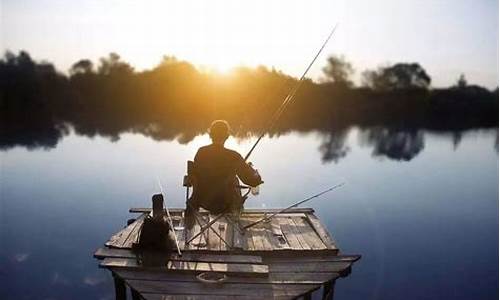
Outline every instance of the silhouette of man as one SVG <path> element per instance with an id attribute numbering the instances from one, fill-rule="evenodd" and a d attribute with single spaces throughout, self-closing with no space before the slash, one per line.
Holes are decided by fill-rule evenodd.
<path id="1" fill-rule="evenodd" d="M 197 152 L 194 159 L 195 173 L 195 182 L 192 196 L 188 202 L 188 209 L 196 209 L 202 207 L 216 214 L 225 211 L 236 211 L 242 208 L 243 202 L 238 178 L 244 183 L 250 186 L 255 187 L 263 183 L 259 174 L 256 170 L 252 168 L 251 163 L 247 164 L 241 155 L 235 151 L 225 148 L 224 144 L 230 134 L 230 128 L 228 123 L 223 120 L 216 120 L 211 125 L 209 129 L 209 134 L 212 140 L 212 144 L 200 148 Z"/>

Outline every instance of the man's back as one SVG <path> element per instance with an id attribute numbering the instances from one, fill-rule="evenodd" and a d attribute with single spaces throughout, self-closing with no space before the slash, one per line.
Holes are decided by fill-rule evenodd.
<path id="1" fill-rule="evenodd" d="M 239 192 L 237 187 L 238 183 L 237 175 L 245 184 L 252 186 L 256 186 L 263 182 L 257 172 L 246 163 L 240 154 L 235 151 L 224 148 L 224 146 L 219 144 L 212 144 L 200 148 L 195 156 L 194 161 L 196 172 L 197 190 L 196 188 L 195 202 L 205 208 L 216 211 L 222 209 L 233 202 L 238 200 Z"/>

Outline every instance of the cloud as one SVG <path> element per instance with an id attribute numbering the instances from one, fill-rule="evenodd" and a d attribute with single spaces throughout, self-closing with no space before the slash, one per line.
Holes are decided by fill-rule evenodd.
<path id="1" fill-rule="evenodd" d="M 14 255 L 14 260 L 19 263 L 21 263 L 25 261 L 29 258 L 30 254 L 28 253 L 18 253 Z"/>
<path id="2" fill-rule="evenodd" d="M 92 286 L 95 286 L 100 284 L 104 282 L 105 282 L 105 278 L 101 278 L 89 276 L 86 276 L 83 280 L 84 284 Z"/>
<path id="3" fill-rule="evenodd" d="M 70 283 L 68 279 L 58 273 L 59 272 L 54 272 L 52 276 L 52 278 L 51 283 L 54 285 L 69 285 Z"/>

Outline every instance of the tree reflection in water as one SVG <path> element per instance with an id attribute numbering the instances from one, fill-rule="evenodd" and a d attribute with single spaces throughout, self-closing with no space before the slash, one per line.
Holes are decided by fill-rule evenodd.
<path id="1" fill-rule="evenodd" d="M 372 155 L 379 157 L 383 156 L 390 159 L 408 161 L 412 159 L 422 151 L 425 145 L 424 142 L 424 135 L 422 131 L 417 129 L 394 129 L 379 127 L 375 127 L 362 131 L 360 134 L 360 138 L 362 143 L 373 147 Z"/>
<path id="2" fill-rule="evenodd" d="M 324 163 L 333 162 L 337 163 L 341 159 L 347 155 L 350 149 L 346 144 L 347 137 L 350 130 L 347 128 L 335 131 L 331 131 L 325 134 L 323 138 L 324 140 L 320 146 L 319 145 L 319 150 L 322 156 L 322 162 Z"/>
<path id="3" fill-rule="evenodd" d="M 203 128 L 191 128 L 184 131 L 180 128 L 168 128 L 164 126 L 152 125 L 145 127 L 137 127 L 124 131 L 116 130 L 98 131 L 87 128 L 76 128 L 69 124 L 62 124 L 46 122 L 42 124 L 38 122 L 35 126 L 2 127 L 2 133 L 3 139 L 0 139 L 0 151 L 5 151 L 15 147 L 24 147 L 30 150 L 41 148 L 47 150 L 55 148 L 59 142 L 73 130 L 76 135 L 90 137 L 99 136 L 107 138 L 113 142 L 119 141 L 121 134 L 128 132 L 141 134 L 157 141 L 176 141 L 181 144 L 188 144 L 197 136 L 206 133 Z M 409 161 L 418 155 L 425 147 L 424 137 L 426 130 L 418 128 L 393 128 L 377 126 L 359 129 L 358 136 L 360 145 L 372 148 L 372 156 L 377 157 L 384 157 L 392 160 L 403 161 Z M 350 148 L 347 141 L 353 127 L 340 127 L 342 128 L 304 129 L 290 128 L 268 133 L 273 139 L 294 132 L 320 132 L 321 142 L 318 148 L 322 163 L 338 162 L 349 154 Z M 458 148 L 466 131 L 455 130 L 453 131 L 438 131 L 437 133 L 449 136 L 454 150 Z M 255 138 L 257 132 L 249 129 L 240 129 L 237 133 L 237 139 L 248 139 Z M 495 129 L 496 134 L 493 147 L 498 154 L 498 129 Z"/>

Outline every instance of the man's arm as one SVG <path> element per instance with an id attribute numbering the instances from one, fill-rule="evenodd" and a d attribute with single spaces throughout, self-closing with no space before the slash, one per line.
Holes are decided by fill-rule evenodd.
<path id="1" fill-rule="evenodd" d="M 237 165 L 236 172 L 238 176 L 242 181 L 244 183 L 250 186 L 255 187 L 263 183 L 262 179 L 260 175 L 251 165 L 246 163 L 242 157 L 238 153 L 238 160 Z"/>

